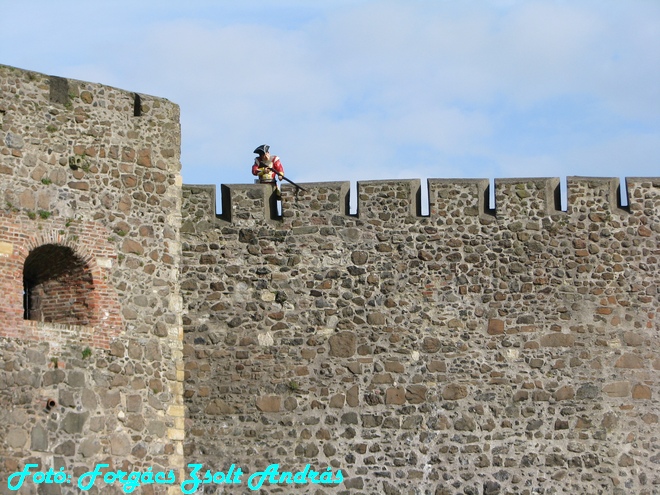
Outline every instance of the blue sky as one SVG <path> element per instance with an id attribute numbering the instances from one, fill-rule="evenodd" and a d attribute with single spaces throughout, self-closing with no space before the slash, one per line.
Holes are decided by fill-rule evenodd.
<path id="1" fill-rule="evenodd" d="M 299 182 L 407 178 L 482 178 L 594 176 L 609 177 L 660 176 L 660 1 L 656 0 L 460 0 L 279 0 L 151 1 L 0 0 L 0 63 L 39 72 L 100 83 L 169 99 L 181 105 L 183 179 L 190 184 L 252 183 L 250 171 L 255 146 L 266 143 L 281 157 L 288 177 Z"/>

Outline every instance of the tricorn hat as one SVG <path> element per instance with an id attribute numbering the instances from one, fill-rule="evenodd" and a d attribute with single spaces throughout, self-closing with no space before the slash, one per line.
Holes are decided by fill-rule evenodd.
<path id="1" fill-rule="evenodd" d="M 253 153 L 260 154 L 258 155 L 263 155 L 268 152 L 270 147 L 269 146 L 264 144 L 256 148 Z"/>

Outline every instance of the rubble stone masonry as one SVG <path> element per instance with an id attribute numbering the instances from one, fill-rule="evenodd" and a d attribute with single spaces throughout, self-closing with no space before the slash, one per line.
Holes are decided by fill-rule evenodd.
<path id="1" fill-rule="evenodd" d="M 618 179 L 569 177 L 562 211 L 559 179 L 496 179 L 494 208 L 489 207 L 489 180 L 428 180 L 429 215 L 422 216 L 420 180 L 358 182 L 356 214 L 350 214 L 348 182 L 303 184 L 304 191 L 285 184 L 280 214 L 272 210 L 269 185 L 222 185 L 220 214 L 216 214 L 215 186 L 181 186 L 178 107 L 165 100 L 106 87 L 0 66 L 0 410 L 0 494 L 8 493 L 6 477 L 31 461 L 80 475 L 102 462 L 130 471 L 175 469 L 182 480 L 196 463 L 214 473 L 238 467 L 251 474 L 277 464 L 280 472 L 342 472 L 341 484 L 265 484 L 253 492 L 245 483 L 201 486 L 197 493 L 424 494 L 637 494 L 660 494 L 660 323 L 660 178 L 627 178 L 627 205 L 621 206 Z M 89 493 L 121 493 L 121 488 L 98 485 Z M 166 485 L 149 485 L 134 493 L 162 493 Z M 53 493 L 81 493 L 74 487 L 52 485 Z M 50 493 L 31 484 L 22 493 Z"/>
<path id="2" fill-rule="evenodd" d="M 165 100 L 80 81 L 68 80 L 0 65 L 0 411 L 0 493 L 17 493 L 8 491 L 7 476 L 31 462 L 57 471 L 62 467 L 75 478 L 103 462 L 117 469 L 182 469 L 184 428 L 181 307 L 178 280 L 180 253 L 179 229 L 181 200 L 179 107 Z M 22 493 L 81 493 L 65 486 L 26 484 Z M 96 487 L 90 493 L 121 493 L 121 489 Z"/>
<path id="3" fill-rule="evenodd" d="M 619 207 L 616 179 L 568 178 L 567 211 L 560 211 L 559 179 L 495 180 L 495 210 L 488 208 L 488 180 L 429 180 L 429 217 L 418 216 L 420 181 L 382 181 L 358 183 L 358 215 L 347 215 L 348 183 L 304 184 L 305 192 L 285 187 L 280 221 L 269 221 L 267 186 L 223 186 L 223 216 L 215 216 L 215 190 L 207 186 L 184 186 L 181 287 L 184 300 L 185 399 L 187 408 L 186 457 L 223 470 L 236 460 L 260 469 L 277 462 L 285 472 L 307 465 L 342 470 L 345 480 L 335 493 L 436 494 L 660 494 L 659 337 L 660 179 L 627 179 L 629 206 Z"/>

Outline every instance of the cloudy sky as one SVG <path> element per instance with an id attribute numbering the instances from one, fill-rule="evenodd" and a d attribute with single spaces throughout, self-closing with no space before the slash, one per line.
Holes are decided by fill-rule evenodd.
<path id="1" fill-rule="evenodd" d="M 181 105 L 183 179 L 190 184 L 250 183 L 254 147 L 266 143 L 281 157 L 288 177 L 298 182 L 406 178 L 451 178 L 563 177 L 577 175 L 619 177 L 660 175 L 660 0 L 643 0 L 165 0 L 0 0 L 0 63 L 49 74 L 101 83 L 166 98 Z"/>

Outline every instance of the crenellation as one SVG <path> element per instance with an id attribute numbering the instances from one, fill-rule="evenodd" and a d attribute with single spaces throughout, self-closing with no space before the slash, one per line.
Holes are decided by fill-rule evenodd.
<path id="1" fill-rule="evenodd" d="M 357 185 L 358 206 L 357 211 L 358 217 L 365 222 L 375 225 L 385 225 L 398 222 L 402 219 L 413 219 L 421 216 L 421 185 L 419 179 L 397 180 L 359 181 Z"/>
<path id="2" fill-rule="evenodd" d="M 285 182 L 282 186 L 282 219 L 284 227 L 299 227 L 311 225 L 331 225 L 334 218 L 349 216 L 349 204 L 350 182 L 322 182 L 320 183 L 304 183 L 300 185 L 304 190 L 298 188 Z"/>
<path id="3" fill-rule="evenodd" d="M 635 178 L 627 177 L 626 184 L 628 195 L 628 208 L 633 217 L 638 217 L 648 231 L 653 231 L 657 232 L 660 228 L 660 179 L 656 178 Z"/>
<path id="4" fill-rule="evenodd" d="M 592 218 L 598 215 L 626 215 L 628 208 L 623 208 L 618 178 L 567 177 L 568 201 L 568 213 L 574 215 L 579 214 L 591 216 Z"/>
<path id="5" fill-rule="evenodd" d="M 502 221 L 527 218 L 531 220 L 538 220 L 561 212 L 559 200 L 559 178 L 534 178 L 532 179 L 495 179 L 495 210 L 498 220 Z"/>
<path id="6" fill-rule="evenodd" d="M 248 184 L 242 185 L 223 185 L 222 189 L 223 213 L 222 217 L 236 226 L 255 227 L 267 222 L 275 220 L 278 214 L 275 202 L 276 197 L 274 188 L 268 184 Z"/>
<path id="7" fill-rule="evenodd" d="M 432 219 L 472 218 L 486 220 L 495 214 L 489 207 L 490 186 L 488 179 L 467 179 L 463 180 L 451 179 L 429 179 L 429 211 Z"/>
<path id="8" fill-rule="evenodd" d="M 563 211 L 561 207 L 561 194 L 559 178 L 544 178 L 522 179 L 513 178 L 495 180 L 495 208 L 489 208 L 490 185 L 488 179 L 429 179 L 429 216 L 421 216 L 420 181 L 416 180 L 359 182 L 359 204 L 357 215 L 349 214 L 350 186 L 348 182 L 308 183 L 300 185 L 306 190 L 299 190 L 293 185 L 283 183 L 281 204 L 271 192 L 271 186 L 258 184 L 222 185 L 222 214 L 217 214 L 215 203 L 211 200 L 205 202 L 206 211 L 202 214 L 200 209 L 195 214 L 225 222 L 253 226 L 264 220 L 284 228 L 312 225 L 328 225 L 353 221 L 383 225 L 388 222 L 426 222 L 430 220 L 441 225 L 447 219 L 461 217 L 465 220 L 475 217 L 483 226 L 496 222 L 518 221 L 527 219 L 531 222 L 545 222 L 568 221 L 569 215 L 580 219 L 580 213 L 588 212 L 586 218 L 598 216 L 598 212 L 627 216 L 633 208 L 638 211 L 644 206 L 636 204 L 636 197 L 641 197 L 651 208 L 646 208 L 646 216 L 655 216 L 654 192 L 658 188 L 651 179 L 627 179 L 630 197 L 628 206 L 622 207 L 617 178 L 569 178 L 568 187 L 569 211 Z M 193 189 L 208 188 L 208 194 L 215 196 L 215 186 L 184 186 Z"/>

